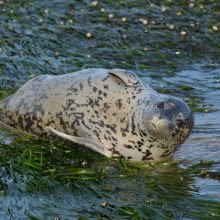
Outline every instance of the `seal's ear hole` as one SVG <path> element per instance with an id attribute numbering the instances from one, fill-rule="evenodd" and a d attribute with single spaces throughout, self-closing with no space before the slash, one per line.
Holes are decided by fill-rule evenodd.
<path id="1" fill-rule="evenodd" d="M 183 121 L 178 119 L 177 121 L 176 119 L 176 123 L 179 128 L 181 128 L 183 125 L 184 124 Z"/>
<path id="2" fill-rule="evenodd" d="M 157 107 L 160 109 L 164 109 L 164 102 L 159 102 L 158 104 L 157 102 Z"/>

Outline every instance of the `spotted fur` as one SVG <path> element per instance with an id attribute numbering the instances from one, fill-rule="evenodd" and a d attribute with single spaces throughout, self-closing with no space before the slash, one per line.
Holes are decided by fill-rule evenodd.
<path id="1" fill-rule="evenodd" d="M 51 127 L 62 133 L 73 136 L 75 135 L 92 140 L 99 144 L 105 149 L 105 155 L 109 157 L 119 157 L 133 161 L 149 161 L 164 158 L 171 154 L 189 135 L 193 126 L 193 117 L 192 113 L 187 105 L 179 99 L 169 96 L 161 95 L 157 93 L 150 87 L 146 85 L 133 73 L 129 71 L 123 70 L 90 69 L 64 75 L 56 76 L 43 75 L 36 77 L 28 82 L 23 86 L 12 96 L 0 102 L 0 120 L 8 125 L 35 135 L 39 135 L 44 132 L 46 127 Z"/>

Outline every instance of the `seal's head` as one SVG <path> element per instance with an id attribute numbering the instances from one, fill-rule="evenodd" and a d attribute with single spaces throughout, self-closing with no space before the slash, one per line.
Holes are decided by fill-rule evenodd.
<path id="1" fill-rule="evenodd" d="M 192 112 L 188 105 L 181 100 L 171 96 L 159 95 L 155 97 L 151 106 L 151 110 L 148 109 L 145 114 L 144 123 L 145 123 L 149 134 L 155 139 L 163 145 L 161 146 L 167 146 L 170 150 L 169 154 L 184 141 L 190 134 L 194 125 L 194 117 Z"/>

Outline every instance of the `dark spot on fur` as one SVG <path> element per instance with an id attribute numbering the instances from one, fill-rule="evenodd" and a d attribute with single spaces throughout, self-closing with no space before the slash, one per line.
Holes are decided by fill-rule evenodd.
<path id="1" fill-rule="evenodd" d="M 101 95 L 102 93 L 101 89 L 100 91 L 99 89 L 98 95 Z"/>
<path id="2" fill-rule="evenodd" d="M 161 158 L 167 157 L 170 153 L 170 152 L 171 151 L 167 150 L 164 152 L 163 153 L 161 156 Z"/>
<path id="3" fill-rule="evenodd" d="M 132 149 L 132 146 L 130 145 L 123 144 L 125 145 L 123 145 L 125 148 Z"/>
<path id="4" fill-rule="evenodd" d="M 73 87 L 74 86 L 76 85 L 73 85 L 73 86 L 67 89 L 67 91 L 71 91 L 75 93 L 79 90 L 78 89 Z"/>
<path id="5" fill-rule="evenodd" d="M 131 140 L 128 141 L 135 144 L 135 142 Z"/>
<path id="6" fill-rule="evenodd" d="M 74 118 L 73 117 L 74 121 L 74 124 L 79 125 L 77 126 L 84 125 L 88 130 L 92 130 L 91 129 L 88 125 L 87 127 L 87 123 L 85 123 L 84 118 L 84 113 L 79 113 L 81 112 L 77 113 L 71 113 L 71 114 Z M 70 115 L 69 116 L 70 118 Z"/>
<path id="7" fill-rule="evenodd" d="M 122 124 L 125 120 L 125 117 L 122 119 L 120 119 L 120 121 Z"/>
<path id="8" fill-rule="evenodd" d="M 112 145 L 113 147 L 117 147 L 116 146 L 113 142 Z"/>
<path id="9" fill-rule="evenodd" d="M 138 134 L 133 131 L 131 131 L 132 134 L 138 136 L 136 135 Z"/>
<path id="10" fill-rule="evenodd" d="M 121 152 L 114 150 L 116 149 L 112 149 L 112 154 L 116 154 L 117 155 L 116 158 L 119 158 L 120 155 L 120 158 L 126 158 L 121 154 L 119 153 Z M 113 157 L 114 159 L 114 156 Z"/>
<path id="11" fill-rule="evenodd" d="M 98 131 L 96 130 L 91 131 L 96 135 L 97 139 L 101 142 L 100 136 Z"/>
<path id="12" fill-rule="evenodd" d="M 31 133 L 30 130 L 32 126 L 33 124 L 34 126 L 34 121 L 31 120 L 31 116 L 30 115 L 26 115 L 24 118 L 24 120 L 26 123 L 24 130 Z"/>
<path id="13" fill-rule="evenodd" d="M 91 78 L 93 77 L 89 77 L 87 83 L 88 81 L 88 84 L 91 88 Z"/>
<path id="14" fill-rule="evenodd" d="M 117 101 L 116 99 L 115 105 L 116 103 L 116 107 L 118 107 L 119 111 L 121 109 L 122 105 L 122 99 L 118 99 Z"/>
<path id="15" fill-rule="evenodd" d="M 153 158 L 148 156 L 152 155 L 152 153 L 147 149 L 145 153 L 143 154 L 146 154 L 142 157 L 142 161 L 152 160 Z"/>
<path id="16" fill-rule="evenodd" d="M 102 80 L 103 82 L 107 80 L 109 77 L 108 75 L 107 77 L 106 77 Z"/>
<path id="17" fill-rule="evenodd" d="M 109 135 L 111 135 L 111 132 L 107 130 L 106 129 L 106 133 Z"/>
<path id="18" fill-rule="evenodd" d="M 132 133 L 137 135 L 135 132 L 135 131 L 136 125 L 135 127 L 134 121 L 135 113 L 133 113 L 132 118 Z"/>
<path id="19" fill-rule="evenodd" d="M 83 90 L 83 84 L 81 83 L 79 84 L 80 90 Z"/>
<path id="20" fill-rule="evenodd" d="M 37 127 L 38 129 L 39 127 L 40 131 L 44 131 L 44 130 L 43 126 L 39 125 L 39 124 L 38 122 Z"/>
<path id="21" fill-rule="evenodd" d="M 88 104 L 87 105 L 92 107 L 93 109 L 94 103 L 93 101 L 90 97 L 88 100 Z"/>
<path id="22" fill-rule="evenodd" d="M 16 106 L 15 111 L 18 112 L 19 112 L 19 111 L 25 100 L 26 99 L 21 99 L 18 105 Z"/>
<path id="23" fill-rule="evenodd" d="M 113 141 L 119 141 L 117 139 L 112 136 L 111 136 Z"/>
<path id="24" fill-rule="evenodd" d="M 142 142 L 138 141 L 137 140 L 137 144 L 141 146 L 144 145 Z"/>
<path id="25" fill-rule="evenodd" d="M 149 137 L 148 141 L 151 142 L 156 142 L 157 140 L 151 137 Z"/>
<path id="26" fill-rule="evenodd" d="M 108 105 L 108 103 L 104 103 L 104 107 L 105 109 L 109 109 L 111 106 Z"/>
<path id="27" fill-rule="evenodd" d="M 124 137 L 128 136 L 126 134 L 126 132 L 129 133 L 128 127 L 129 129 L 129 123 L 127 123 L 126 128 L 120 128 L 121 132 L 122 132 L 122 136 Z"/>
<path id="28" fill-rule="evenodd" d="M 66 130 L 66 124 L 63 119 L 64 118 L 60 117 L 60 124 L 63 129 Z"/>
<path id="29" fill-rule="evenodd" d="M 35 113 L 40 112 L 41 116 L 44 116 L 45 112 L 45 111 L 41 104 L 39 105 L 34 105 L 34 108 L 32 113 L 37 114 Z"/>
<path id="30" fill-rule="evenodd" d="M 145 131 L 141 130 L 139 130 L 139 133 L 141 137 L 146 137 L 147 135 L 147 133 Z"/>
<path id="31" fill-rule="evenodd" d="M 110 130 L 114 132 L 116 135 L 116 129 L 114 129 L 118 126 L 115 124 L 106 124 L 106 127 L 109 128 L 110 128 Z"/>
<path id="32" fill-rule="evenodd" d="M 99 107 L 99 100 L 96 100 L 94 103 L 94 105 Z"/>
<path id="33" fill-rule="evenodd" d="M 72 99 L 67 99 L 66 102 L 66 106 L 61 106 L 63 107 L 63 111 L 65 111 L 69 110 L 70 107 L 74 104 L 74 100 Z"/>
<path id="34" fill-rule="evenodd" d="M 135 94 L 138 94 L 144 89 L 138 89 L 137 93 Z"/>
<path id="35" fill-rule="evenodd" d="M 18 123 L 21 129 L 24 130 L 23 119 L 22 115 L 21 117 L 20 115 L 18 118 Z"/>

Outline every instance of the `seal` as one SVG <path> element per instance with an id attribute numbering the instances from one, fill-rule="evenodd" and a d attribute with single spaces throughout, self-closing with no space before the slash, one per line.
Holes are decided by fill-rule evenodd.
<path id="1" fill-rule="evenodd" d="M 133 161 L 142 161 L 146 162 L 163 159 L 169 155 L 188 137 L 192 130 L 194 123 L 194 117 L 191 110 L 184 102 L 177 98 L 167 95 L 159 94 L 139 79 L 137 75 L 133 72 L 121 69 L 113 69 L 111 70 L 94 68 L 59 76 L 41 75 L 34 78 L 25 84 L 13 95 L 5 99 L 0 102 L 0 121 L 12 127 L 38 136 L 46 130 L 49 134 L 57 136 L 78 144 L 87 147 L 108 157 L 122 158 Z"/>

